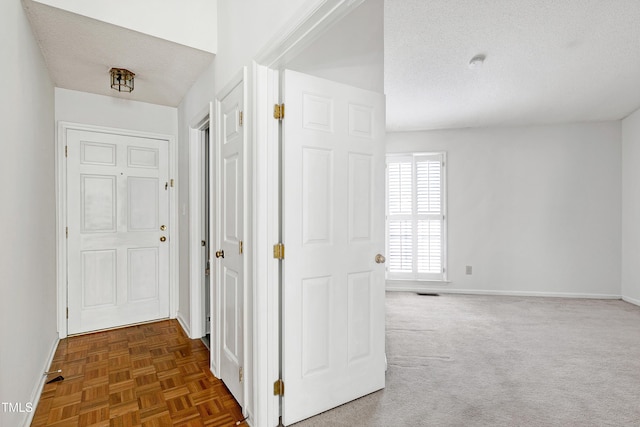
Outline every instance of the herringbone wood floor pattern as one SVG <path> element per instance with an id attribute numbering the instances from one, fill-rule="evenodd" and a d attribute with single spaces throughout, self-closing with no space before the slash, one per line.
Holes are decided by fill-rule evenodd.
<path id="1" fill-rule="evenodd" d="M 50 370 L 62 369 L 63 381 L 45 385 L 31 426 L 120 426 L 125 427 L 142 426 L 146 427 L 193 426 L 235 426 L 237 420 L 243 420 L 240 407 L 221 381 L 213 376 L 209 369 L 209 352 L 201 341 L 189 339 L 175 319 L 68 338 L 60 341 Z"/>

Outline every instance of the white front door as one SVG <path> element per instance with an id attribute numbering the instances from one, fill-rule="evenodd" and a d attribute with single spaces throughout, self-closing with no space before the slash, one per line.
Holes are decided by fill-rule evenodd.
<path id="1" fill-rule="evenodd" d="M 217 250 L 216 255 L 218 264 L 217 273 L 218 301 L 220 324 L 220 377 L 240 405 L 244 407 L 243 376 L 244 338 L 244 258 L 243 254 L 244 212 L 243 185 L 244 133 L 241 121 L 244 91 L 242 82 L 236 86 L 220 101 L 219 108 L 220 116 L 217 161 L 218 159 L 218 215 Z"/>
<path id="2" fill-rule="evenodd" d="M 168 141 L 106 133 L 69 129 L 67 135 L 68 314 L 68 333 L 74 334 L 169 317 L 169 246 Z"/>
<path id="3" fill-rule="evenodd" d="M 380 389 L 385 386 L 384 321 L 384 265 L 376 262 L 376 256 L 384 251 L 384 95 L 287 70 L 284 74 L 283 167 L 283 241 L 286 249 L 283 264 L 283 291 L 282 324 L 283 336 L 282 371 L 285 388 L 282 412 L 284 425 L 291 424 Z"/>

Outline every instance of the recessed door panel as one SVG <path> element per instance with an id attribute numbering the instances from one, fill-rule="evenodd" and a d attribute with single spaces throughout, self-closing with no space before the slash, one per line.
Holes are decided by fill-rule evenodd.
<path id="1" fill-rule="evenodd" d="M 159 231 L 159 182 L 157 178 L 147 178 L 131 176 L 128 180 L 128 227 L 129 231 Z"/>
<path id="2" fill-rule="evenodd" d="M 238 299 L 239 295 L 238 284 L 238 273 L 226 268 L 223 275 L 224 298 L 225 296 L 223 310 L 224 322 L 223 345 L 223 350 L 230 359 L 237 363 L 239 358 L 238 351 L 238 342 L 241 337 L 239 333 L 238 310 Z"/>
<path id="3" fill-rule="evenodd" d="M 131 167 L 144 168 L 148 168 L 157 169 L 159 160 L 159 153 L 158 149 L 153 148 L 133 147 L 128 147 L 128 166 Z"/>
<path id="4" fill-rule="evenodd" d="M 230 107 L 223 115 L 223 120 L 225 140 L 224 142 L 228 143 L 237 137 L 239 132 L 239 105 L 235 104 Z"/>
<path id="5" fill-rule="evenodd" d="M 328 98 L 305 93 L 303 95 L 303 128 L 311 130 L 316 130 L 328 132 L 333 132 L 333 118 L 334 114 L 333 109 L 333 100 Z"/>
<path id="6" fill-rule="evenodd" d="M 331 243 L 333 212 L 333 167 L 332 152 L 328 150 L 309 148 L 302 148 L 302 206 L 301 213 L 303 217 L 303 244 L 326 243 Z"/>
<path id="7" fill-rule="evenodd" d="M 302 328 L 303 332 L 302 339 L 302 373 L 303 377 L 318 373 L 329 368 L 330 361 L 329 359 L 332 343 L 330 339 L 331 299 L 331 277 L 304 279 L 301 284 L 302 292 Z"/>
<path id="8" fill-rule="evenodd" d="M 234 156 L 224 159 L 223 172 L 225 181 L 224 194 L 224 236 L 225 240 L 237 243 L 238 239 L 238 171 L 239 173 L 238 156 Z"/>
<path id="9" fill-rule="evenodd" d="M 374 110 L 372 107 L 359 105 L 349 104 L 349 134 L 352 136 L 367 138 L 373 138 L 373 119 L 374 121 L 373 114 Z"/>
<path id="10" fill-rule="evenodd" d="M 117 271 L 116 250 L 103 250 L 101 251 L 85 251 L 81 253 L 82 273 L 82 298 L 84 308 L 91 308 L 108 305 L 116 305 L 116 299 Z"/>
<path id="11" fill-rule="evenodd" d="M 371 155 L 358 154 L 350 153 L 348 173 L 349 191 L 348 195 L 349 201 L 349 239 L 351 243 L 360 242 L 366 242 L 371 239 L 373 210 L 372 205 L 373 189 L 372 185 L 373 179 L 373 160 Z"/>
<path id="12" fill-rule="evenodd" d="M 128 250 L 128 275 L 129 301 L 137 301 L 157 298 L 159 293 L 158 266 L 158 248 L 153 247 L 151 248 L 137 248 Z"/>
<path id="13" fill-rule="evenodd" d="M 371 320 L 372 308 L 371 304 L 372 286 L 372 272 L 352 273 L 348 278 L 348 355 L 349 363 L 362 359 L 371 355 Z"/>
<path id="14" fill-rule="evenodd" d="M 117 219 L 116 218 L 116 176 L 81 175 L 80 179 L 81 185 L 81 225 L 83 232 L 87 233 L 96 232 L 111 232 L 115 231 Z"/>
<path id="15" fill-rule="evenodd" d="M 83 141 L 82 141 L 80 146 L 81 152 L 80 157 L 81 155 L 80 163 L 90 165 L 98 165 L 115 166 L 116 162 L 116 146 L 112 144 L 105 144 Z"/>

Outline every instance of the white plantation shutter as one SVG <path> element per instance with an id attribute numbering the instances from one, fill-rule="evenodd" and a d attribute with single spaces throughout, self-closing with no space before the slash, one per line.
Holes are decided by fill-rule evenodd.
<path id="1" fill-rule="evenodd" d="M 424 153 L 426 154 L 387 155 L 387 252 L 388 256 L 387 279 L 434 280 L 443 280 L 445 271 L 444 246 L 445 223 L 444 202 L 444 153 Z"/>
<path id="2" fill-rule="evenodd" d="M 389 255 L 389 271 L 405 273 L 413 273 L 413 226 L 412 221 L 398 220 L 389 220 L 388 225 L 389 252 L 387 252 Z"/>
<path id="3" fill-rule="evenodd" d="M 412 196 L 413 166 L 411 162 L 397 162 L 388 164 L 388 189 L 388 205 L 389 213 L 396 215 L 399 214 L 412 214 L 413 197 Z"/>

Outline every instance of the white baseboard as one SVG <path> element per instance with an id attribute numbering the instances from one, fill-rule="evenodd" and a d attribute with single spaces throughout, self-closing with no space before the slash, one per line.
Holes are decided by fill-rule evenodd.
<path id="1" fill-rule="evenodd" d="M 184 319 L 182 313 L 178 312 L 176 318 L 187 336 L 192 339 L 190 329 L 188 326 L 190 324 Z"/>
<path id="2" fill-rule="evenodd" d="M 410 285 L 406 286 L 387 286 L 386 291 L 414 292 L 449 294 L 487 295 L 504 296 L 521 296 L 542 297 L 565 298 L 605 299 L 621 299 L 621 295 L 609 294 L 571 293 L 549 292 L 525 291 L 482 290 L 462 289 L 446 289 L 434 287 L 413 286 Z M 637 301 L 638 305 L 640 305 L 640 301 Z"/>
<path id="3" fill-rule="evenodd" d="M 621 299 L 626 302 L 639 306 L 640 306 L 640 300 L 633 298 L 625 296 L 624 297 L 623 295 Z"/>
<path id="4" fill-rule="evenodd" d="M 23 425 L 26 427 L 31 425 L 33 418 L 37 408 L 42 391 L 46 382 L 49 377 L 42 375 L 42 379 L 35 386 L 32 392 L 30 400 L 33 404 L 33 410 L 26 413 L 26 419 Z M 44 366 L 41 372 L 43 373 L 49 370 L 56 352 L 60 340 L 57 336 L 50 349 L 49 354 L 46 361 Z"/>
<path id="5" fill-rule="evenodd" d="M 438 288 L 434 288 L 422 286 L 404 285 L 387 285 L 385 290 L 389 292 L 431 292 L 446 293 L 443 291 L 448 291 L 448 289 Z"/>

